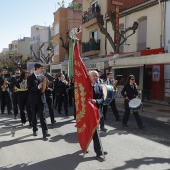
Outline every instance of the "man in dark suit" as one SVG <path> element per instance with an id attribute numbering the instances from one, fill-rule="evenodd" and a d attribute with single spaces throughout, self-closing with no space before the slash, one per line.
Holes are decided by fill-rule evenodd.
<path id="1" fill-rule="evenodd" d="M 10 89 L 11 87 L 12 96 L 13 110 L 14 114 L 14 118 L 16 119 L 18 114 L 18 105 L 17 96 L 17 92 L 14 91 L 14 86 L 15 86 L 17 81 L 19 80 L 20 74 L 20 69 L 16 69 L 15 74 L 12 78 L 11 76 L 11 83 L 10 81 L 11 85 Z"/>
<path id="2" fill-rule="evenodd" d="M 116 119 L 116 121 L 120 121 L 120 117 L 116 106 L 115 99 L 116 98 L 114 98 L 109 105 L 110 105 L 113 113 Z M 110 73 L 107 73 L 107 79 L 104 83 L 108 85 L 112 85 L 113 83 L 112 76 L 112 72 L 108 72 Z M 104 105 L 103 107 L 103 111 L 104 119 L 107 120 L 106 116 L 107 110 L 107 105 Z"/>
<path id="3" fill-rule="evenodd" d="M 89 74 L 90 80 L 92 85 L 93 91 L 93 98 L 91 102 L 92 102 L 92 104 L 96 105 L 98 108 L 99 110 L 102 106 L 102 104 L 104 100 L 104 97 L 102 87 L 101 88 L 100 84 L 96 83 L 97 82 L 98 74 L 96 71 L 90 71 Z M 100 157 L 102 154 L 101 148 L 98 136 L 98 134 L 97 129 L 94 133 L 93 139 L 94 145 L 94 150 L 95 152 L 97 157 Z M 107 154 L 107 152 L 104 152 L 104 154 Z"/>
<path id="4" fill-rule="evenodd" d="M 48 130 L 45 116 L 46 100 L 45 95 L 46 94 L 41 92 L 41 88 L 43 87 L 43 83 L 40 83 L 40 81 L 43 77 L 42 72 L 43 74 L 44 69 L 43 65 L 36 63 L 34 66 L 35 70 L 33 74 L 29 76 L 27 80 L 27 84 L 29 92 L 29 97 L 28 99 L 31 107 L 32 117 L 33 135 L 33 136 L 37 136 L 37 129 L 38 131 L 37 125 L 37 121 L 36 114 L 38 113 L 40 117 L 40 121 L 42 129 L 43 137 L 44 138 L 51 136 L 48 134 Z"/>
<path id="5" fill-rule="evenodd" d="M 10 77 L 7 77 L 7 71 L 6 69 L 2 69 L 0 79 L 0 88 L 1 104 L 1 114 L 4 114 L 5 106 L 7 105 L 8 114 L 12 114 L 11 110 L 12 108 L 10 94 Z M 5 81 L 6 83 L 3 82 Z"/>

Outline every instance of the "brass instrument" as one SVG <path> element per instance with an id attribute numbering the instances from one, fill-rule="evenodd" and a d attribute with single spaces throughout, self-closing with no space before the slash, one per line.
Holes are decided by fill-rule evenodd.
<path id="1" fill-rule="evenodd" d="M 48 81 L 47 77 L 45 75 L 40 81 L 41 84 L 42 82 L 42 88 L 40 89 L 42 94 L 43 93 L 44 93 L 47 87 Z"/>
<path id="2" fill-rule="evenodd" d="M 20 92 L 23 91 L 21 92 L 26 91 L 28 90 L 27 85 L 27 80 L 24 80 L 20 83 L 19 84 L 20 88 L 16 88 L 18 87 L 14 86 L 14 92 Z"/>
<path id="3" fill-rule="evenodd" d="M 4 84 L 2 86 L 2 91 L 5 92 L 8 87 L 9 83 L 7 78 L 4 79 Z"/>
<path id="4" fill-rule="evenodd" d="M 118 90 L 116 86 L 118 82 L 118 80 L 114 80 L 112 85 L 115 91 L 117 91 Z"/>

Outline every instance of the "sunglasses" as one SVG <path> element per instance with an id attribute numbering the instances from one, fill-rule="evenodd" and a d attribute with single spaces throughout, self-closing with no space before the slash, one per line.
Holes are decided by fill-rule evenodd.
<path id="1" fill-rule="evenodd" d="M 132 79 L 130 80 L 134 80 L 136 79 Z"/>

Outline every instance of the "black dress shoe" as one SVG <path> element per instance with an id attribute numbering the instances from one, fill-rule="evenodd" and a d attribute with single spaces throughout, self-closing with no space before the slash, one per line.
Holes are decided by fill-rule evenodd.
<path id="1" fill-rule="evenodd" d="M 10 111 L 8 111 L 9 116 L 11 114 L 13 113 Z"/>
<path id="2" fill-rule="evenodd" d="M 29 122 L 29 126 L 32 127 L 32 122 Z"/>
<path id="3" fill-rule="evenodd" d="M 123 127 L 128 127 L 128 125 L 126 124 L 122 124 Z"/>
<path id="4" fill-rule="evenodd" d="M 54 120 L 50 123 L 52 124 L 56 123 L 56 120 Z"/>
<path id="5" fill-rule="evenodd" d="M 102 152 L 100 152 L 96 154 L 96 157 L 99 157 L 103 155 Z M 108 154 L 105 150 L 104 153 L 104 155 L 107 155 Z"/>
<path id="6" fill-rule="evenodd" d="M 33 132 L 33 136 L 37 136 L 37 132 Z"/>
<path id="7" fill-rule="evenodd" d="M 43 133 L 43 138 L 46 138 L 52 136 L 50 134 L 46 133 L 44 135 Z"/>
<path id="8" fill-rule="evenodd" d="M 145 126 L 141 125 L 140 127 L 139 125 L 139 129 L 143 130 L 144 128 L 145 130 Z"/>
<path id="9" fill-rule="evenodd" d="M 101 131 L 106 132 L 107 132 L 107 129 L 103 127 L 104 128 L 100 128 Z"/>

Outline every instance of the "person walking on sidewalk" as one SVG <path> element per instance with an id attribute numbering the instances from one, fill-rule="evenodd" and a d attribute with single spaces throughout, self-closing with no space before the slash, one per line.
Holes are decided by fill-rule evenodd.
<path id="1" fill-rule="evenodd" d="M 124 127 L 128 127 L 127 123 L 129 119 L 130 111 L 129 105 L 129 101 L 135 98 L 139 95 L 139 91 L 138 93 L 137 88 L 135 81 L 135 79 L 134 75 L 129 75 L 123 89 L 122 89 L 121 93 L 124 98 L 125 98 L 124 103 L 125 112 L 123 117 L 122 124 Z M 140 129 L 144 129 L 144 127 L 142 123 L 141 119 L 137 110 L 133 110 L 133 114 L 136 120 L 137 124 L 139 128 Z"/>

